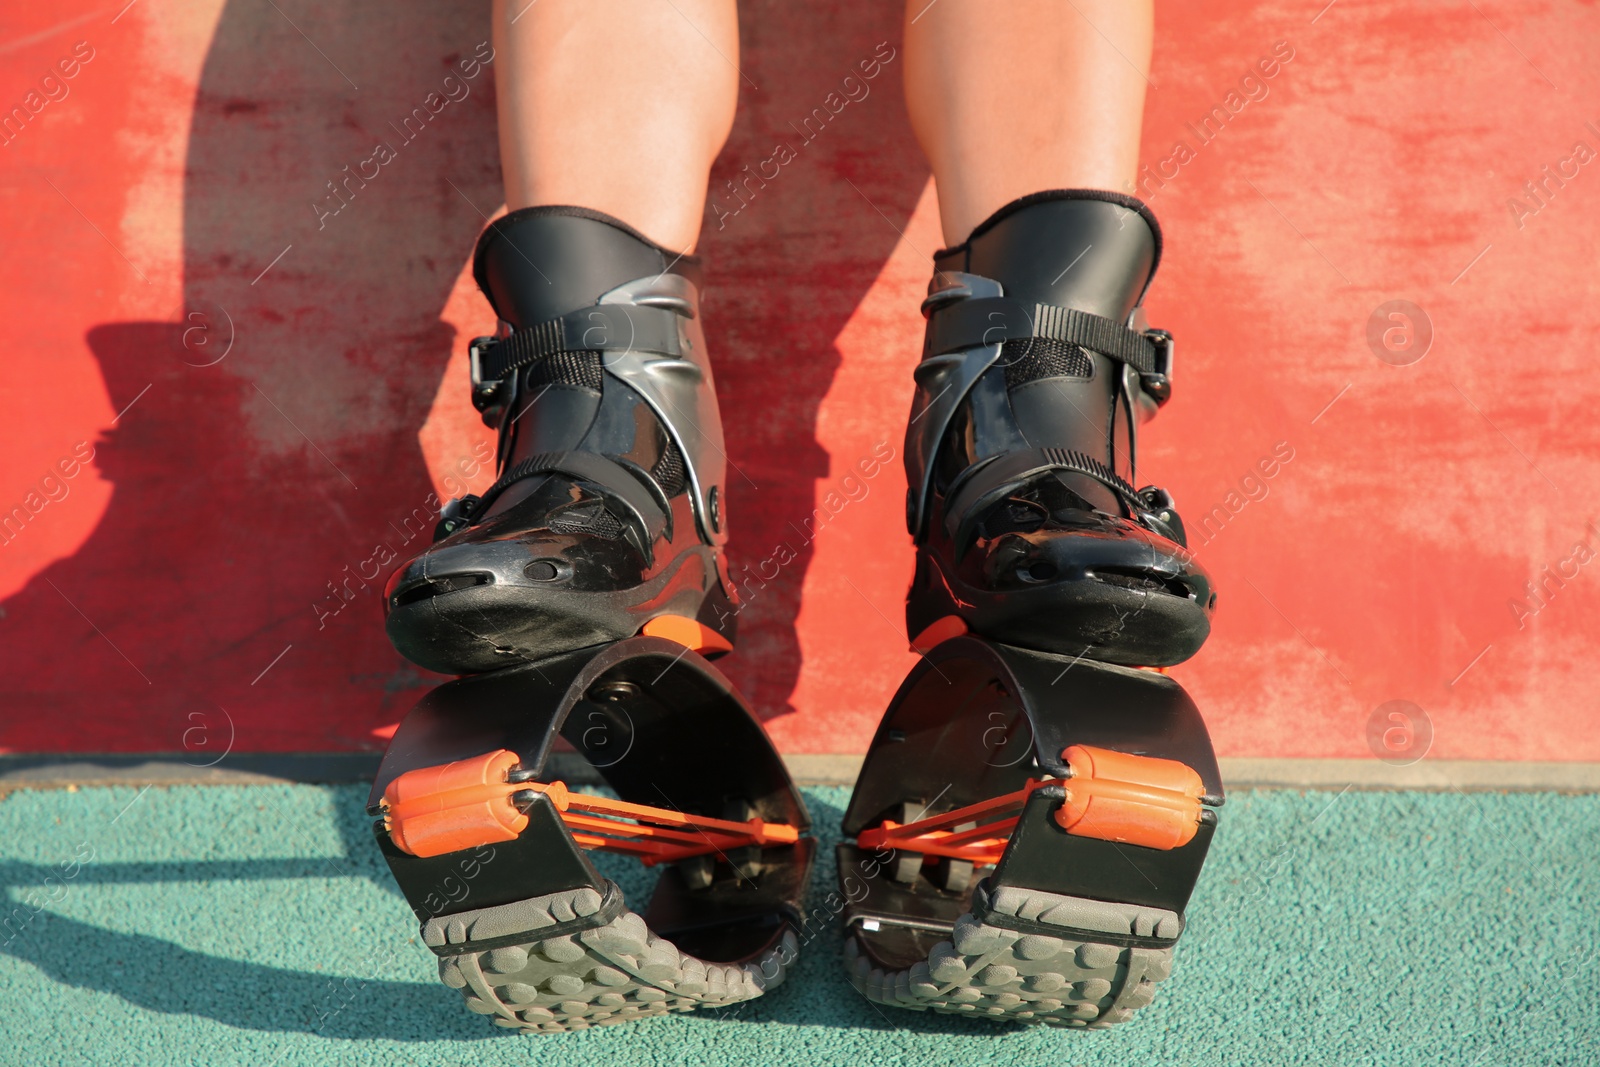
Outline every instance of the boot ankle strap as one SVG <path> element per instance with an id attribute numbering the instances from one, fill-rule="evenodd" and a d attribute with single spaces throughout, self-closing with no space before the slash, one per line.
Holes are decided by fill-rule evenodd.
<path id="1" fill-rule="evenodd" d="M 951 301 L 939 299 L 945 294 L 935 294 L 923 305 L 928 318 L 924 359 L 970 348 L 999 344 L 1012 339 L 1041 338 L 1080 346 L 1136 369 L 1144 388 L 1159 405 L 1170 397 L 1174 339 L 1167 331 L 1145 328 L 1141 308 L 1135 310 L 1134 329 L 1102 316 L 1063 306 L 1023 302 L 1006 297 L 975 297 Z"/>
<path id="2" fill-rule="evenodd" d="M 595 304 L 528 328 L 516 330 L 508 338 L 475 338 L 470 348 L 470 366 L 474 400 L 483 399 L 479 409 L 492 402 L 499 385 L 514 372 L 554 354 L 575 351 L 636 351 L 675 357 L 683 355 L 678 312 L 667 308 L 619 304 Z"/>

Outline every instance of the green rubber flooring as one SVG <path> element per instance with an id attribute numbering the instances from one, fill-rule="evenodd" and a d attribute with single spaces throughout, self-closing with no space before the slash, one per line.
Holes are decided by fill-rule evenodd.
<path id="1" fill-rule="evenodd" d="M 1600 796 L 1249 792 L 1230 798 L 1207 871 L 1192 903 L 1173 978 L 1132 1023 L 1100 1034 L 1031 1029 L 870 1006 L 845 983 L 836 922 L 807 946 L 786 986 L 721 1018 L 685 1016 L 540 1038 L 507 1033 L 463 1009 L 459 994 L 436 983 L 435 967 L 372 844 L 362 811 L 365 789 L 286 786 L 15 792 L 0 804 L 0 1065 L 380 1064 L 391 1065 L 607 1064 L 1128 1065 L 1445 1065 L 1600 1064 Z M 832 877 L 831 846 L 846 790 L 808 790 L 813 815 L 826 838 L 812 904 L 826 910 Z M 643 869 L 622 867 L 630 896 L 644 888 Z"/>

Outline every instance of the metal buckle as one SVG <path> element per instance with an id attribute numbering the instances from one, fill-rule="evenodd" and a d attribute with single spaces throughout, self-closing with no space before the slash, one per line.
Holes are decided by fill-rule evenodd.
<path id="1" fill-rule="evenodd" d="M 454 498 L 446 502 L 441 510 L 440 521 L 436 526 L 435 541 L 440 540 L 471 524 L 476 510 L 481 501 L 479 496 L 469 494 L 460 498 Z"/>
<path id="2" fill-rule="evenodd" d="M 1155 350 L 1155 369 L 1151 372 L 1140 372 L 1139 376 L 1143 389 L 1155 402 L 1158 407 L 1170 400 L 1174 350 L 1174 341 L 1170 332 L 1150 327 L 1143 306 L 1139 304 L 1129 313 L 1126 327 L 1151 342 Z"/>
<path id="3" fill-rule="evenodd" d="M 499 343 L 499 338 L 491 336 L 473 338 L 469 344 L 469 369 L 472 403 L 481 414 L 492 406 L 496 395 L 502 383 L 500 379 L 489 380 L 483 377 L 482 360 L 484 353 Z"/>
<path id="4" fill-rule="evenodd" d="M 1175 346 L 1173 336 L 1167 331 L 1156 328 L 1143 331 L 1143 336 L 1151 342 L 1155 349 L 1155 372 L 1140 375 L 1141 383 L 1146 391 L 1156 402 L 1158 406 L 1163 405 L 1170 399 L 1172 389 L 1171 380 Z"/>

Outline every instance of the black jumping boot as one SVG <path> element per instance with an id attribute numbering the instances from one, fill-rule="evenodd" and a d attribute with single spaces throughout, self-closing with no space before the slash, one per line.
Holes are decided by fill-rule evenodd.
<path id="1" fill-rule="evenodd" d="M 540 207 L 515 211 L 491 224 L 478 241 L 473 274 L 503 323 L 497 337 L 473 341 L 473 402 L 499 432 L 498 479 L 486 493 L 447 504 L 432 546 L 389 577 L 385 601 L 387 633 L 400 653 L 425 668 L 446 673 L 481 672 L 626 638 L 643 630 L 709 653 L 731 648 L 735 617 L 721 556 L 726 520 L 722 429 L 697 309 L 700 278 L 697 258 L 663 250 L 617 219 L 579 207 Z"/>
<path id="2" fill-rule="evenodd" d="M 927 336 L 907 435 L 908 523 L 918 546 L 918 562 L 906 608 L 913 645 L 922 650 L 966 631 L 1010 645 L 1134 666 L 1166 666 L 1191 657 L 1206 639 L 1215 596 L 1209 580 L 1187 551 L 1184 529 L 1169 494 L 1156 487 L 1135 488 L 1136 427 L 1170 396 L 1172 337 L 1146 327 L 1140 304 L 1160 259 L 1160 230 L 1149 208 L 1134 197 L 1091 190 L 1046 191 L 1012 202 L 979 225 L 964 244 L 938 252 L 924 309 Z"/>

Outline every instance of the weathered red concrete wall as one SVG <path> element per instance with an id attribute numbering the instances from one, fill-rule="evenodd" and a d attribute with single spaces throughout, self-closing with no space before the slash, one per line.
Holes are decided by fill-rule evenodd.
<path id="1" fill-rule="evenodd" d="M 11 4 L 0 18 L 0 195 L 3 205 L 0 507 L 11 516 L 0 545 L 0 746 L 13 751 L 203 749 L 302 750 L 368 747 L 434 679 L 390 651 L 379 625 L 380 561 L 413 548 L 433 497 L 487 484 L 484 432 L 465 401 L 465 341 L 491 324 L 464 271 L 475 231 L 499 206 L 486 4 L 400 3 L 363 22 L 337 6 L 210 1 L 192 5 Z M 1597 508 L 1596 234 L 1600 234 L 1600 14 L 1594 6 L 1505 0 L 1436 3 L 1162 3 L 1144 140 L 1145 192 L 1165 224 L 1168 252 L 1149 307 L 1180 338 L 1177 398 L 1147 432 L 1141 478 L 1172 486 L 1222 592 L 1214 639 L 1180 674 L 1202 703 L 1225 755 L 1362 756 L 1375 707 L 1410 699 L 1432 718 L 1437 756 L 1600 759 L 1600 729 L 1587 660 L 1600 631 Z M 754 569 L 784 544 L 798 557 L 756 592 L 730 669 L 790 752 L 857 751 L 911 660 L 899 613 L 910 564 L 899 465 L 846 484 L 858 460 L 899 442 L 920 335 L 916 304 L 939 233 L 927 172 L 902 119 L 898 18 L 889 5 L 745 3 L 742 115 L 716 175 L 703 245 L 716 287 L 706 305 L 730 445 L 734 564 Z M 885 41 L 897 52 L 869 89 L 809 141 L 793 126 Z M 744 202 L 726 187 L 783 144 L 797 157 Z M 454 73 L 466 91 L 408 134 L 401 123 Z M 329 193 L 382 142 L 395 154 L 344 202 Z"/>

